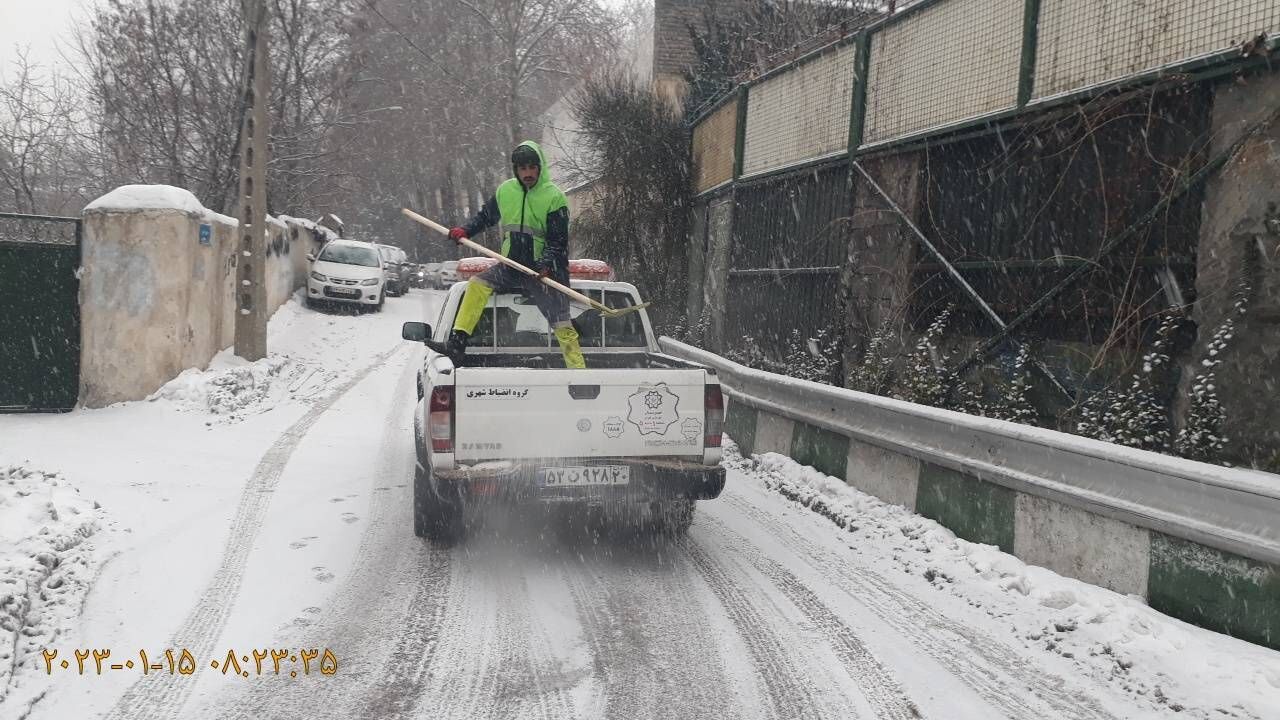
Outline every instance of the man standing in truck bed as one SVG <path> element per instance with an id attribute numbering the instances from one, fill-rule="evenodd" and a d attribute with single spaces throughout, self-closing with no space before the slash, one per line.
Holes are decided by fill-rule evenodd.
<path id="1" fill-rule="evenodd" d="M 568 236 L 569 214 L 565 194 L 551 181 L 540 146 L 527 140 L 516 147 L 511 156 L 514 177 L 503 182 L 476 215 L 462 226 L 452 228 L 449 234 L 457 243 L 499 223 L 503 236 L 501 254 L 539 272 L 539 277 L 530 276 L 500 263 L 469 280 L 457 314 L 452 334 L 446 343 L 428 342 L 432 349 L 448 355 L 459 364 L 491 293 L 518 290 L 532 298 L 553 329 L 568 368 L 586 368 L 578 334 L 570 320 L 568 298 L 542 283 L 540 277 L 549 277 L 567 286 L 569 282 L 568 263 Z"/>

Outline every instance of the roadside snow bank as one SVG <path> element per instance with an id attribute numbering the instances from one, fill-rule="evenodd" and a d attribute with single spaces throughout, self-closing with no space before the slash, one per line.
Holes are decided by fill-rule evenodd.
<path id="1" fill-rule="evenodd" d="M 223 422 L 233 422 L 270 410 L 284 400 L 298 398 L 299 392 L 311 386 L 317 370 L 286 356 L 272 356 L 253 362 L 246 361 L 233 355 L 229 349 L 217 354 L 208 370 L 187 369 L 148 398 L 149 401 L 168 400 L 181 412 L 208 412 Z"/>
<path id="2" fill-rule="evenodd" d="M 844 530 L 861 537 L 908 573 L 921 576 L 938 590 L 956 596 L 1013 629 L 1024 646 L 1054 654 L 1074 664 L 1080 672 L 1150 702 L 1154 708 L 1197 718 L 1223 717 L 1274 718 L 1280 705 L 1280 653 L 1184 623 L 1150 609 L 1139 596 L 1126 596 L 1029 565 L 995 547 L 964 541 L 938 523 L 856 490 L 843 482 L 780 454 L 767 453 L 743 459 L 736 445 L 726 444 L 725 463 L 761 481 L 763 485 L 828 518 Z"/>
<path id="3" fill-rule="evenodd" d="M 348 356 L 357 361 L 368 352 L 367 322 L 356 316 L 318 316 L 302 306 L 295 295 L 273 315 L 269 327 L 273 342 L 269 356 L 251 363 L 235 355 L 234 348 L 226 348 L 214 356 L 207 369 L 188 368 L 147 398 L 150 402 L 169 401 L 179 412 L 203 412 L 211 414 L 208 424 L 234 423 L 268 411 L 291 401 L 309 404 L 325 394 L 326 389 L 342 382 L 361 365 L 329 362 L 324 353 L 333 352 L 336 357 Z M 289 342 L 275 344 L 276 336 L 286 336 Z"/>
<path id="4" fill-rule="evenodd" d="M 29 666 L 40 659 L 42 649 L 54 645 L 59 636 L 68 631 L 80 613 L 81 605 L 102 560 L 93 541 L 105 524 L 102 510 L 59 475 L 17 466 L 0 467 L 0 701 L 4 700 L 12 685 L 12 678 L 20 666 Z"/>

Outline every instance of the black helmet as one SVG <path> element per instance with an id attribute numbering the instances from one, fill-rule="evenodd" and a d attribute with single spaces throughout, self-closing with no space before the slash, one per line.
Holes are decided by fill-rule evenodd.
<path id="1" fill-rule="evenodd" d="M 513 167 L 518 167 L 524 165 L 529 165 L 541 167 L 541 160 L 538 154 L 533 148 L 522 144 L 513 151 L 511 157 L 511 162 Z"/>

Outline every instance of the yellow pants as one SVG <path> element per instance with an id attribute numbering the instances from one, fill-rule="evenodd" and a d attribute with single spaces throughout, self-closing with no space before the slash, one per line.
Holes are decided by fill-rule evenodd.
<path id="1" fill-rule="evenodd" d="M 455 320 L 454 329 L 465 333 L 469 336 L 473 334 L 485 307 L 493 292 L 492 287 L 474 278 L 469 280 Z M 577 369 L 586 369 L 585 359 L 580 347 L 579 335 L 570 322 L 562 322 L 553 330 L 562 351 L 566 368 Z"/>

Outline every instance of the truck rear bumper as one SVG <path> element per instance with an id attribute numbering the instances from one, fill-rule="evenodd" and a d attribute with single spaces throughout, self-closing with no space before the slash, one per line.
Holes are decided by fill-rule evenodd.
<path id="1" fill-rule="evenodd" d="M 552 503 L 563 502 L 648 502 L 676 499 L 702 500 L 718 498 L 724 487 L 726 474 L 723 467 L 677 461 L 653 460 L 594 459 L 590 461 L 540 464 L 536 462 L 510 463 L 491 463 L 432 473 L 437 482 L 453 484 L 474 497 L 497 497 L 506 499 Z M 626 485 L 567 487 L 545 487 L 540 483 L 541 469 L 561 465 L 628 465 L 631 469 L 630 482 Z"/>

